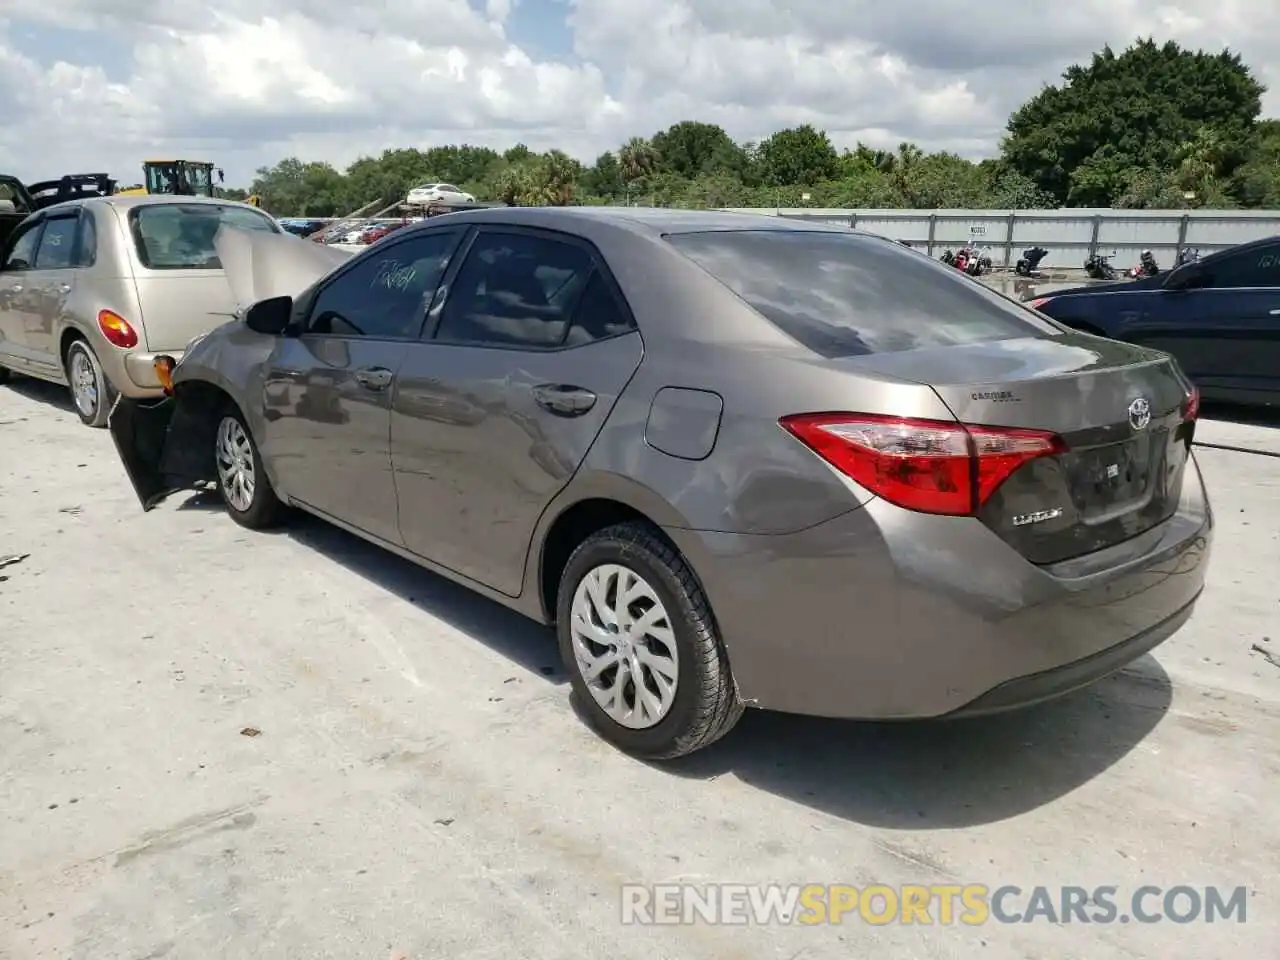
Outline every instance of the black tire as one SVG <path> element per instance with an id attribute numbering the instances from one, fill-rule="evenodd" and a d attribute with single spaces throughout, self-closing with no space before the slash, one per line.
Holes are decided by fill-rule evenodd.
<path id="1" fill-rule="evenodd" d="M 3 384 L 9 381 L 11 377 L 11 372 L 8 368 L 0 366 L 0 384 Z"/>
<path id="2" fill-rule="evenodd" d="M 107 423 L 117 392 L 107 378 L 93 349 L 85 340 L 77 339 L 68 346 L 64 360 L 64 367 L 76 412 L 83 424 L 92 428 L 104 428 Z M 77 377 L 81 362 L 87 365 L 87 374 L 91 381 L 90 391 L 78 391 L 73 378 Z"/>
<path id="3" fill-rule="evenodd" d="M 697 580 L 681 555 L 646 523 L 628 522 L 598 531 L 582 542 L 571 555 L 559 582 L 557 601 L 557 632 L 562 659 L 589 723 L 602 738 L 633 756 L 655 760 L 672 759 L 703 749 L 726 735 L 741 718 L 745 707 L 738 695 L 726 653 L 707 600 Z M 669 710 L 653 727 L 631 729 L 614 720 L 597 702 L 584 679 L 574 651 L 571 624 L 573 600 L 579 584 L 588 573 L 602 564 L 619 564 L 648 581 L 667 612 L 679 661 L 674 698 Z"/>
<path id="4" fill-rule="evenodd" d="M 214 445 L 215 471 L 217 488 L 229 515 L 237 524 L 252 530 L 267 529 L 276 525 L 282 520 L 285 509 L 272 487 L 265 471 L 262 459 L 252 434 L 239 410 L 229 406 L 217 417 L 211 439 Z M 243 502 L 239 492 L 229 488 L 228 474 L 224 470 L 222 443 L 224 424 L 230 421 L 237 425 L 243 436 L 248 460 L 251 464 L 253 479 L 252 495 L 247 504 Z"/>

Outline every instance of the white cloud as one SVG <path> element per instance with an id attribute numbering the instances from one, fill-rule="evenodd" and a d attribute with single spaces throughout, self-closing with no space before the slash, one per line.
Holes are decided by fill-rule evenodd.
<path id="1" fill-rule="evenodd" d="M 144 157 L 166 154 L 211 158 L 227 169 L 229 180 L 246 182 L 254 168 L 291 154 L 343 164 L 386 147 L 462 142 L 564 147 L 586 159 L 634 134 L 647 135 L 681 118 L 718 122 L 740 139 L 757 139 L 780 127 L 808 121 L 824 128 L 843 146 L 860 139 L 887 147 L 904 139 L 974 155 L 992 152 L 1011 108 L 1107 42 L 1120 49 L 1140 34 L 1240 52 L 1269 85 L 1268 113 L 1280 112 L 1280 9 L 1236 0 L 1191 0 L 1154 6 L 1139 0 L 1090 0 L 1046 5 L 986 0 L 979 16 L 905 15 L 904 5 L 875 0 L 400 0 L 379 4 L 334 0 L 221 0 L 214 8 L 194 0 L 0 0 L 0 82 L 0 167 L 30 179 L 101 168 L 132 181 Z M 530 36 L 529 19 L 540 12 L 548 21 Z M 564 54 L 542 53 L 559 34 Z"/>

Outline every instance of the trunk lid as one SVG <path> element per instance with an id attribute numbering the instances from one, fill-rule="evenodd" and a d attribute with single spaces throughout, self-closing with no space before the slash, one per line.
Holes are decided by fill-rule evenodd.
<path id="1" fill-rule="evenodd" d="M 881 373 L 929 384 L 961 423 L 1052 431 L 1065 440 L 1067 452 L 1029 461 L 1013 473 L 980 510 L 980 520 L 1033 563 L 1050 564 L 1099 550 L 1136 536 L 1169 518 L 1177 508 L 1195 423 L 1184 420 L 1184 408 L 1193 388 L 1172 358 L 1160 352 L 1087 335 L 1069 334 L 1060 337 L 1022 338 L 860 357 L 852 363 Z"/>

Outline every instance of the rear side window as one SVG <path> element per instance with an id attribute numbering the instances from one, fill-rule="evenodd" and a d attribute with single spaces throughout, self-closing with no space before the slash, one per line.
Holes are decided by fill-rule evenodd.
<path id="1" fill-rule="evenodd" d="M 459 343 L 544 349 L 563 346 L 576 308 L 595 268 L 591 256 L 583 247 L 540 236 L 485 230 L 476 238 L 451 285 L 436 335 L 437 340 Z"/>
<path id="2" fill-rule="evenodd" d="M 134 208 L 130 213 L 131 230 L 139 258 L 144 266 L 152 270 L 175 269 L 221 269 L 214 245 L 214 237 L 221 226 L 275 233 L 279 232 L 273 222 L 266 216 L 250 209 L 212 204 L 154 204 Z"/>
<path id="3" fill-rule="evenodd" d="M 1255 287 L 1273 288 L 1280 286 L 1280 244 L 1258 247 L 1242 253 L 1238 252 L 1225 255 L 1204 264 L 1208 278 L 1207 286 L 1214 288 Z"/>
<path id="4" fill-rule="evenodd" d="M 785 230 L 750 230 L 679 234 L 666 237 L 670 243 L 747 302 L 756 311 L 808 349 L 829 358 L 891 352 L 1039 335 L 1061 335 L 1061 331 L 1028 309 L 965 276 L 893 241 L 854 234 Z"/>
<path id="5" fill-rule="evenodd" d="M 76 216 L 48 219 L 36 255 L 35 267 L 39 270 L 67 269 L 73 265 L 77 222 Z"/>
<path id="6" fill-rule="evenodd" d="M 97 243 L 96 225 L 92 212 L 86 210 L 82 212 L 80 223 L 80 231 L 74 264 L 79 267 L 91 267 L 96 263 Z"/>

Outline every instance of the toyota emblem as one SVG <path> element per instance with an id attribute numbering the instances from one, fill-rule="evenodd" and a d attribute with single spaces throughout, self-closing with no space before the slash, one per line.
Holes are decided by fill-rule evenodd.
<path id="1" fill-rule="evenodd" d="M 1151 418 L 1150 402 L 1144 398 L 1137 398 L 1131 402 L 1128 408 L 1128 420 L 1131 427 L 1135 430 L 1143 430 L 1149 425 Z"/>

